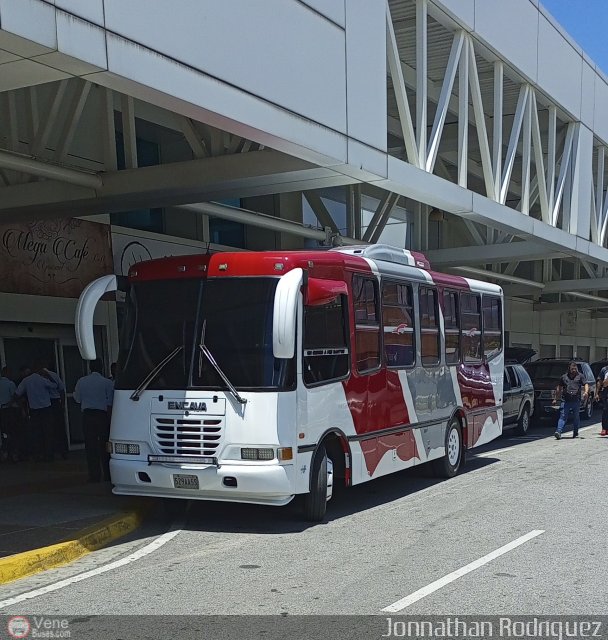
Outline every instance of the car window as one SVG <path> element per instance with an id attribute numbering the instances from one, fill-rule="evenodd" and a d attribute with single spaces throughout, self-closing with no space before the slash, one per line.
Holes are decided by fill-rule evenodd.
<path id="1" fill-rule="evenodd" d="M 510 367 L 506 367 L 504 373 L 504 383 L 503 381 L 504 390 L 507 391 L 511 388 L 511 386 L 508 373 Z"/>
<path id="2" fill-rule="evenodd" d="M 530 377 L 527 372 L 523 366 L 518 366 L 517 369 L 518 375 L 520 379 L 522 386 L 527 386 L 532 384 Z"/>
<path id="3" fill-rule="evenodd" d="M 532 380 L 545 379 L 553 379 L 558 380 L 562 375 L 567 373 L 568 369 L 569 361 L 546 361 L 544 362 L 538 361 L 525 366 L 525 369 L 530 376 Z M 588 363 L 584 362 L 576 362 L 579 371 L 587 381 L 595 379 L 592 371 Z"/>
<path id="4" fill-rule="evenodd" d="M 517 375 L 516 368 L 514 367 L 509 367 L 508 369 L 508 373 L 510 385 L 511 387 L 516 388 L 520 386 L 519 380 Z"/>
<path id="5" fill-rule="evenodd" d="M 539 379 L 544 378 L 555 379 L 559 379 L 567 370 L 568 363 L 566 362 L 544 361 L 546 362 L 537 362 L 526 366 L 526 370 L 532 379 Z"/>

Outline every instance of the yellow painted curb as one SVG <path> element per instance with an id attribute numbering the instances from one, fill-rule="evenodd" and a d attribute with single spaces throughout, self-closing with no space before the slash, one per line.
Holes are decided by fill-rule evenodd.
<path id="1" fill-rule="evenodd" d="M 143 514 L 138 511 L 131 511 L 112 517 L 79 532 L 76 539 L 58 543 L 53 545 L 17 554 L 0 559 L 0 585 L 5 584 L 47 570 L 63 566 L 80 558 L 93 551 L 103 547 L 138 528 L 143 520 Z"/>

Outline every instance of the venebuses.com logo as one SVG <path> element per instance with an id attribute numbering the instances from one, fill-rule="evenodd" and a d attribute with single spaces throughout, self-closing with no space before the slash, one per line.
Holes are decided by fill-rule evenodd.
<path id="1" fill-rule="evenodd" d="M 31 625 L 28 619 L 23 616 L 13 616 L 8 620 L 7 629 L 9 634 L 12 638 L 19 639 L 27 638 L 29 636 L 31 629 Z"/>
<path id="2" fill-rule="evenodd" d="M 63 639 L 70 638 L 69 620 L 60 618 L 51 618 L 40 616 L 34 616 L 29 618 L 25 616 L 13 616 L 8 619 L 7 626 L 7 630 L 10 637 L 18 640 L 27 639 Z"/>

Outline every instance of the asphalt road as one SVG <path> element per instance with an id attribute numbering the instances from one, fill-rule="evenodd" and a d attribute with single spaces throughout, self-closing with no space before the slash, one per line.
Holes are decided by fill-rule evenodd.
<path id="1" fill-rule="evenodd" d="M 571 432 L 556 442 L 549 427 L 535 428 L 526 439 L 508 435 L 470 456 L 465 472 L 454 479 L 438 482 L 423 468 L 397 474 L 339 493 L 330 504 L 326 522 L 313 526 L 302 523 L 295 507 L 280 508 L 193 502 L 182 522 L 174 522 L 169 533 L 161 521 L 151 523 L 130 540 L 92 555 L 74 565 L 0 588 L 0 614 L 86 616 L 97 614 L 339 615 L 350 614 L 388 615 L 382 611 L 397 603 L 395 615 L 487 615 L 492 614 L 587 615 L 608 613 L 607 591 L 608 471 L 608 438 L 600 438 L 598 424 L 583 428 L 579 440 L 571 439 Z M 47 593 L 32 591 L 43 588 L 55 589 Z M 121 566 L 110 565 L 123 558 Z"/>

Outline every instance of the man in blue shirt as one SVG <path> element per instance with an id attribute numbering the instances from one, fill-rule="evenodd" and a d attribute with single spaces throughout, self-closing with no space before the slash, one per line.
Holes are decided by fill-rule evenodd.
<path id="1" fill-rule="evenodd" d="M 101 360 L 94 360 L 89 363 L 91 373 L 79 379 L 76 384 L 73 399 L 80 404 L 82 413 L 82 420 L 89 477 L 89 482 L 100 482 L 101 472 L 105 481 L 110 481 L 109 464 L 109 455 L 106 450 L 106 444 L 109 439 L 110 415 L 113 399 L 113 383 L 102 375 L 103 366 Z"/>
<path id="2" fill-rule="evenodd" d="M 56 389 L 56 385 L 51 379 L 43 363 L 39 361 L 34 368 L 34 372 L 23 379 L 16 389 L 16 397 L 21 398 L 26 398 L 29 409 L 29 423 L 35 454 L 35 458 L 39 460 L 43 458 L 48 461 L 53 460 L 53 417 L 51 407 L 51 391 Z"/>

